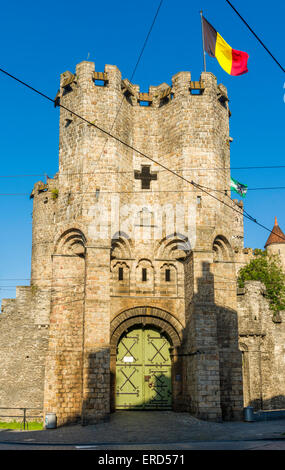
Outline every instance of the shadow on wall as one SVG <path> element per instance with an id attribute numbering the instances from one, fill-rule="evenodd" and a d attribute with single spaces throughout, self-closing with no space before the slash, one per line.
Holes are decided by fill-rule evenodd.
<path id="1" fill-rule="evenodd" d="M 229 284 L 224 286 L 218 281 L 226 276 L 231 280 L 235 289 L 235 275 L 230 262 L 226 265 L 220 261 L 216 264 L 203 261 L 194 263 L 192 255 L 185 262 L 185 280 L 196 270 L 201 270 L 201 275 L 197 280 L 196 292 L 185 289 L 186 297 L 186 325 L 183 342 L 184 355 L 183 374 L 184 379 L 183 386 L 183 393 L 185 400 L 186 409 L 200 419 L 217 421 L 221 420 L 241 420 L 243 411 L 242 370 L 242 357 L 238 347 L 238 322 L 237 313 L 235 309 L 224 306 L 219 300 L 226 304 L 231 304 Z M 220 295 L 219 290 L 229 288 L 225 295 Z M 212 265 L 215 275 L 209 270 Z M 214 280 L 218 280 L 216 286 Z"/>
<path id="2" fill-rule="evenodd" d="M 242 388 L 242 362 L 241 353 L 238 349 L 238 334 L 237 311 L 215 303 L 215 289 L 214 276 L 210 269 L 210 262 L 199 263 L 202 275 L 197 279 L 197 291 L 188 297 L 186 306 L 187 318 L 186 327 L 183 333 L 182 346 L 176 351 L 175 366 L 175 371 L 181 370 L 180 378 L 181 383 L 175 384 L 176 372 L 172 371 L 172 380 L 162 376 L 154 378 L 150 383 L 154 393 L 151 397 L 145 399 L 143 406 L 139 396 L 132 409 L 152 409 L 156 409 L 162 389 L 159 385 L 163 382 L 173 392 L 176 387 L 176 392 L 172 397 L 172 409 L 189 412 L 200 419 L 216 421 L 225 420 L 241 420 L 243 415 Z M 110 350 L 106 348 L 86 354 L 83 382 L 85 391 L 83 399 L 82 416 L 82 424 L 90 424 L 107 419 L 110 412 L 110 396 L 114 391 L 116 369 L 112 370 L 110 377 Z M 137 373 L 134 364 L 125 370 L 126 375 L 125 380 L 129 390 L 121 392 L 136 396 L 138 392 L 138 382 L 134 380 Z M 188 270 L 193 272 L 193 258 L 191 258 L 184 262 L 186 275 Z M 149 386 L 146 381 L 145 388 Z"/>
<path id="3" fill-rule="evenodd" d="M 182 346 L 176 351 L 175 370 L 181 371 L 179 387 L 181 391 L 172 396 L 172 410 L 187 411 L 201 419 L 216 421 L 225 420 L 241 420 L 243 416 L 242 383 L 242 357 L 238 347 L 238 331 L 237 312 L 233 309 L 225 307 L 215 302 L 215 277 L 210 270 L 211 264 L 203 261 L 201 275 L 197 281 L 197 291 L 188 297 L 186 306 L 187 316 L 186 328 L 183 333 Z M 99 351 L 89 355 L 86 382 L 86 388 L 87 394 L 84 400 L 84 414 L 86 423 L 96 422 L 101 419 L 106 419 L 106 414 L 110 411 L 109 390 L 112 396 L 118 387 L 116 383 L 116 368 L 109 373 L 110 364 L 104 351 Z M 161 386 L 163 382 L 172 392 L 177 385 L 175 381 L 176 376 L 172 370 L 172 379 L 162 376 L 151 382 L 154 393 L 152 397 L 142 402 L 139 393 L 139 388 L 136 376 L 138 372 L 134 364 L 125 368 L 125 379 L 119 387 L 123 387 L 121 392 L 137 398 L 128 409 L 158 409 L 159 402 L 162 390 Z M 193 260 L 190 256 L 188 261 L 184 261 L 186 275 L 188 270 L 193 272 Z M 104 364 L 97 364 L 101 352 L 105 358 Z M 145 387 L 150 386 L 145 382 Z M 127 386 L 127 391 L 123 390 Z"/>
<path id="4" fill-rule="evenodd" d="M 254 411 L 264 411 L 285 410 L 285 396 L 283 395 L 279 395 L 264 399 L 257 399 L 249 401 L 249 406 L 253 407 Z"/>
<path id="5" fill-rule="evenodd" d="M 172 351 L 171 342 L 159 328 L 152 325 L 140 325 L 138 324 L 129 329 L 121 336 L 117 346 L 116 363 L 116 383 L 112 385 L 115 401 L 113 408 L 120 409 L 171 409 L 172 405 L 171 362 L 170 352 Z"/>
<path id="6" fill-rule="evenodd" d="M 130 407 L 120 409 L 159 409 L 161 397 L 167 389 L 171 395 L 171 406 L 173 410 L 186 411 L 202 420 L 223 421 L 243 420 L 242 354 L 238 347 L 238 323 L 236 310 L 220 305 L 215 299 L 215 277 L 210 269 L 213 265 L 203 261 L 201 275 L 198 279 L 196 292 L 192 291 L 188 297 L 186 306 L 187 320 L 183 335 L 182 345 L 176 352 L 175 364 L 172 363 L 172 379 L 162 374 L 143 384 L 153 392 L 151 396 L 142 401 L 136 377 L 135 364 L 125 369 L 125 381 L 119 385 L 120 392 L 125 393 L 124 387 L 127 386 L 127 393 L 137 397 L 137 401 Z M 110 389 L 111 391 L 111 400 L 117 386 L 116 381 L 115 369 L 110 371 L 110 348 L 101 349 L 86 353 L 85 372 L 83 379 L 85 393 L 82 408 L 82 413 L 69 413 L 68 418 L 62 421 L 61 425 L 73 422 L 80 422 L 84 425 L 108 420 L 110 416 Z M 262 401 L 254 400 L 249 403 L 255 410 L 273 408 L 280 408 L 280 403 L 285 403 L 285 396 L 276 396 Z M 193 260 L 190 256 L 185 262 L 185 270 L 193 271 Z M 175 384 L 175 371 L 180 370 L 181 383 Z M 78 393 L 80 389 L 75 390 L 69 389 L 71 401 Z M 179 393 L 173 393 L 178 384 Z"/>
<path id="7" fill-rule="evenodd" d="M 212 263 L 193 258 L 193 253 L 183 262 L 185 270 L 186 326 L 182 334 L 182 343 L 173 356 L 171 388 L 172 396 L 172 410 L 186 411 L 200 419 L 216 421 L 225 420 L 243 420 L 243 399 L 242 354 L 238 345 L 238 324 L 237 311 L 225 305 L 235 305 L 236 280 L 232 262 L 225 263 L 221 260 Z M 110 348 L 105 347 L 94 351 L 86 351 L 85 356 L 84 376 L 81 378 L 82 362 L 78 366 L 78 380 L 71 384 L 66 380 L 64 387 L 69 399 L 57 403 L 59 413 L 62 417 L 62 424 L 81 420 L 82 424 L 89 424 L 107 419 L 110 412 L 110 405 L 116 384 L 116 368 L 110 368 Z M 257 409 L 280 406 L 281 397 L 276 396 L 263 401 L 257 400 L 249 402 Z M 153 385 L 156 392 L 155 396 L 145 400 L 145 409 L 155 406 L 159 396 L 159 380 L 155 378 Z M 137 394 L 137 384 L 132 382 L 132 376 L 127 383 L 129 387 L 128 393 Z M 61 369 L 61 375 L 69 367 L 68 362 Z M 75 352 L 70 351 L 69 361 L 74 357 Z M 145 315 L 145 319 L 151 324 L 150 315 Z M 142 312 L 140 316 L 140 325 L 144 321 Z M 176 382 L 176 376 L 180 377 L 180 382 Z M 82 384 L 84 392 L 82 401 Z"/>
<path id="8" fill-rule="evenodd" d="M 105 374 L 102 369 L 98 368 L 98 373 L 95 365 L 102 357 L 106 358 L 106 349 L 89 354 L 88 360 L 89 366 L 88 382 L 86 388 L 87 393 L 82 408 L 82 417 L 81 424 L 84 425 L 96 423 L 109 420 L 110 406 L 110 378 L 115 388 L 115 406 L 116 410 L 172 410 L 172 392 L 171 377 L 166 375 L 158 370 L 152 371 L 150 367 L 148 371 L 149 376 L 142 373 L 141 364 L 137 365 L 135 363 L 123 366 L 117 366 L 117 372 L 116 377 L 108 377 L 109 370 L 105 369 Z"/>
<path id="9" fill-rule="evenodd" d="M 130 394 L 136 398 L 131 404 L 126 396 L 126 400 L 122 400 L 121 396 L 124 392 L 124 383 L 117 384 L 116 389 L 116 398 L 117 404 L 120 397 L 119 404 L 116 405 L 116 410 L 172 410 L 171 383 L 171 378 L 163 374 L 158 374 L 152 377 L 148 381 L 141 384 L 136 384 L 130 381 Z M 132 373 L 130 368 L 130 370 L 130 376 Z"/>
<path id="10" fill-rule="evenodd" d="M 110 348 L 98 348 L 98 350 L 93 352 L 86 352 L 85 359 L 85 365 L 83 379 L 83 397 L 81 425 L 94 424 L 101 421 L 105 421 L 109 419 L 110 407 Z"/>

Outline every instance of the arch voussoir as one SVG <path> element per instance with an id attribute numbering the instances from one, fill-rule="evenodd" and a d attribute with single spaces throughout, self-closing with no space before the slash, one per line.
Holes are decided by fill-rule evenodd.
<path id="1" fill-rule="evenodd" d="M 154 307 L 145 306 L 143 307 L 134 307 L 119 313 L 115 316 L 111 323 L 110 338 L 111 336 L 111 353 L 115 351 L 119 340 L 123 333 L 130 328 L 137 325 L 152 325 L 158 328 L 166 334 L 169 338 L 173 347 L 178 347 L 181 345 L 182 339 L 183 326 L 175 316 L 168 312 L 162 309 Z"/>

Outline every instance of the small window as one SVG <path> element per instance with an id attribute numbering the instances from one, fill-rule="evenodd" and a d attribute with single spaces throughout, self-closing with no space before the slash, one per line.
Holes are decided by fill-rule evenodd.
<path id="1" fill-rule="evenodd" d="M 138 102 L 140 106 L 145 107 L 151 107 L 152 105 L 152 101 L 146 100 L 140 100 L 139 98 Z"/>
<path id="2" fill-rule="evenodd" d="M 193 95 L 201 95 L 203 94 L 203 90 L 199 89 L 190 89 L 190 94 Z"/>
<path id="3" fill-rule="evenodd" d="M 160 107 L 170 102 L 173 98 L 173 94 L 171 94 L 165 97 L 160 99 L 160 103 L 159 105 Z"/>
<path id="4" fill-rule="evenodd" d="M 133 104 L 132 101 L 132 96 L 130 92 L 129 91 L 125 91 L 124 94 L 125 97 L 128 102 L 128 103 Z"/>
<path id="5" fill-rule="evenodd" d="M 147 270 L 146 268 L 142 268 L 142 281 L 145 282 L 147 281 Z"/>
<path id="6" fill-rule="evenodd" d="M 170 269 L 166 269 L 165 272 L 165 280 L 166 282 L 170 282 L 171 278 L 170 280 Z"/>
<path id="7" fill-rule="evenodd" d="M 69 85 L 67 85 L 63 87 L 63 91 L 62 96 L 64 96 L 69 93 L 73 91 L 71 86 Z"/>
<path id="8" fill-rule="evenodd" d="M 72 123 L 72 119 L 65 119 L 65 128 L 70 127 L 68 126 Z"/>
<path id="9" fill-rule="evenodd" d="M 118 274 L 119 281 L 122 281 L 123 279 L 123 267 L 119 267 Z"/>
<path id="10" fill-rule="evenodd" d="M 104 87 L 106 83 L 106 81 L 102 79 L 95 79 L 94 82 L 95 85 L 98 86 Z"/>

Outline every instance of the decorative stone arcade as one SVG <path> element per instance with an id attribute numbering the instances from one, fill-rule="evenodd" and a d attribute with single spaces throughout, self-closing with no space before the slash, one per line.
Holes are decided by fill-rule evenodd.
<path id="1" fill-rule="evenodd" d="M 94 423 L 107 418 L 111 412 L 125 404 L 120 393 L 140 393 L 133 401 L 126 401 L 127 406 L 158 406 L 158 396 L 162 395 L 160 406 L 188 412 L 206 420 L 239 419 L 242 415 L 242 376 L 241 353 L 238 348 L 235 252 L 243 248 L 243 226 L 242 207 L 233 212 L 237 205 L 222 192 L 230 189 L 230 159 L 229 112 L 227 90 L 212 73 L 203 72 L 197 81 L 193 81 L 190 72 L 179 72 L 172 77 L 171 82 L 149 87 L 148 94 L 141 93 L 139 87 L 123 78 L 117 66 L 106 65 L 104 71 L 96 71 L 94 62 L 82 61 L 73 72 L 62 73 L 56 103 L 60 103 L 59 172 L 45 183 L 37 182 L 33 190 L 33 233 L 31 286 L 13 303 L 5 303 L 8 312 L 30 312 L 29 322 L 35 326 L 28 329 L 30 335 L 39 329 L 39 358 L 24 365 L 32 378 L 39 369 L 37 403 L 47 412 L 56 412 L 59 426 L 69 422 Z M 219 192 L 222 203 L 200 191 L 199 185 Z M 179 178 L 174 173 L 189 176 L 190 169 L 195 188 Z M 99 128 L 111 131 L 118 139 L 108 138 Z M 96 124 L 97 129 L 67 110 Z M 152 157 L 151 166 L 143 154 Z M 140 106 L 146 99 L 150 106 Z M 132 333 L 137 341 L 132 343 Z"/>

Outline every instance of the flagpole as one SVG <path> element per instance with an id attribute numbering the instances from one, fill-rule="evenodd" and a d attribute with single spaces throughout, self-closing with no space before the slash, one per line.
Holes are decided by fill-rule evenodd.
<path id="1" fill-rule="evenodd" d="M 203 13 L 201 9 L 200 13 L 201 17 L 202 36 L 203 50 L 203 56 L 204 68 L 204 72 L 206 72 L 206 57 L 205 48 L 204 37 L 203 20 Z"/>

